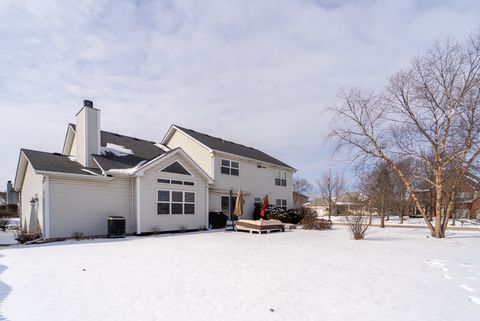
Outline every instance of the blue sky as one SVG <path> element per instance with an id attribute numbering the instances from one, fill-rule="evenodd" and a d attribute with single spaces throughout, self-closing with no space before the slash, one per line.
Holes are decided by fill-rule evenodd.
<path id="1" fill-rule="evenodd" d="M 160 141 L 170 124 L 174 123 L 264 150 L 298 169 L 298 175 L 313 181 L 331 168 L 342 170 L 346 165 L 338 157 L 332 158 L 331 148 L 325 138 L 329 131 L 331 115 L 327 109 L 335 104 L 340 89 L 351 86 L 380 89 L 392 74 L 408 64 L 409 60 L 425 51 L 438 36 L 451 36 L 462 40 L 479 26 L 480 2 L 463 0 L 453 1 L 315 1 L 311 0 L 213 1 L 31 1 L 5 0 L 0 2 L 0 117 L 3 121 L 0 126 L 0 191 L 7 180 L 14 178 L 20 147 L 48 151 L 61 151 L 67 123 L 72 122 L 84 99 L 91 99 L 102 112 L 102 129 L 146 139 Z"/>

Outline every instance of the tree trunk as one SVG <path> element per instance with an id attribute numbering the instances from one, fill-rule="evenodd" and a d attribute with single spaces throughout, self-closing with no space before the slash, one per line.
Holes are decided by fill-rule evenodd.
<path id="1" fill-rule="evenodd" d="M 400 224 L 403 224 L 404 208 L 403 205 L 401 205 L 400 212 Z"/>
<path id="2" fill-rule="evenodd" d="M 432 236 L 439 238 L 444 238 L 444 235 L 442 227 L 442 215 L 444 214 L 444 210 L 442 202 L 443 185 L 442 180 L 443 175 L 440 168 L 435 168 L 435 219 L 434 232 Z"/>
<path id="3" fill-rule="evenodd" d="M 381 219 L 380 228 L 385 228 L 385 213 L 384 200 L 384 196 L 382 196 L 381 209 Z"/>

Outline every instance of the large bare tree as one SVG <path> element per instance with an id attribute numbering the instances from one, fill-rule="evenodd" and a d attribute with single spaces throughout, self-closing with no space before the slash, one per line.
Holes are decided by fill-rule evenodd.
<path id="1" fill-rule="evenodd" d="M 329 172 L 323 175 L 321 179 L 317 179 L 316 186 L 318 190 L 318 194 L 316 198 L 316 202 L 320 204 L 326 208 L 328 213 L 328 218 L 330 221 L 333 210 L 337 203 L 339 197 L 345 190 L 345 181 L 343 175 L 338 173 L 333 174 L 330 170 Z"/>
<path id="2" fill-rule="evenodd" d="M 434 237 L 443 238 L 454 207 L 456 188 L 472 165 L 477 165 L 480 147 L 480 32 L 473 35 L 463 42 L 448 40 L 437 41 L 433 47 L 422 56 L 413 60 L 408 68 L 395 74 L 391 79 L 385 90 L 379 93 L 369 93 L 356 89 L 345 91 L 342 95 L 342 103 L 335 109 L 336 113 L 335 127 L 332 133 L 337 140 L 339 149 L 346 148 L 357 161 L 369 162 L 373 159 L 384 161 L 398 176 Z M 424 209 L 420 203 L 416 187 L 419 182 L 426 184 L 434 194 L 434 223 L 430 222 Z M 397 164 L 397 160 L 411 159 L 420 164 L 424 171 L 418 171 L 410 177 Z"/>

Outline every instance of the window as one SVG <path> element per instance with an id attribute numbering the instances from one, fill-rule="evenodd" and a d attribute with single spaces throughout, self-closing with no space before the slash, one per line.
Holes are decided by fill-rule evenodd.
<path id="1" fill-rule="evenodd" d="M 194 214 L 195 212 L 195 193 L 191 192 L 185 192 L 184 205 L 184 214 Z"/>
<path id="2" fill-rule="evenodd" d="M 157 178 L 157 183 L 168 184 L 182 185 L 189 186 L 195 186 L 195 182 L 191 181 L 190 181 L 172 180 L 168 179 Z"/>
<path id="3" fill-rule="evenodd" d="M 235 176 L 239 176 L 239 162 L 225 159 L 222 159 L 221 162 L 221 173 L 223 174 Z"/>
<path id="4" fill-rule="evenodd" d="M 287 210 L 287 200 L 285 199 L 276 199 L 276 207 L 281 208 L 285 210 Z"/>
<path id="5" fill-rule="evenodd" d="M 254 206 L 257 207 L 261 206 L 262 198 L 258 197 L 255 197 L 254 200 Z"/>
<path id="6" fill-rule="evenodd" d="M 166 172 L 167 172 L 185 175 L 192 175 L 177 161 L 175 161 L 175 162 L 169 165 L 161 171 Z"/>
<path id="7" fill-rule="evenodd" d="M 157 214 L 162 215 L 174 215 L 191 214 L 195 214 L 195 192 L 161 190 L 157 190 Z"/>
<path id="8" fill-rule="evenodd" d="M 286 186 L 286 172 L 284 171 L 277 170 L 275 173 L 275 185 L 278 186 Z"/>
<path id="9" fill-rule="evenodd" d="M 171 207 L 172 211 L 170 212 L 173 214 L 183 214 L 183 192 L 172 191 L 172 202 Z"/>
<path id="10" fill-rule="evenodd" d="M 161 215 L 170 214 L 170 191 L 160 190 L 157 193 L 157 214 Z"/>

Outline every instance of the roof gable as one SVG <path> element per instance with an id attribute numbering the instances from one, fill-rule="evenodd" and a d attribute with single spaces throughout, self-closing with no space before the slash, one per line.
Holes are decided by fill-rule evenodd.
<path id="1" fill-rule="evenodd" d="M 178 174 L 187 175 L 191 176 L 190 172 L 181 164 L 177 161 L 175 161 L 160 171 L 165 172 L 166 172 Z"/>
<path id="2" fill-rule="evenodd" d="M 229 141 L 216 137 L 205 134 L 189 129 L 176 125 L 172 125 L 171 129 L 174 128 L 181 131 L 203 145 L 210 149 L 231 154 L 256 160 L 292 169 L 294 168 L 283 162 L 257 149 L 240 144 Z M 164 139 L 164 141 L 169 138 L 167 133 L 167 135 Z"/>

